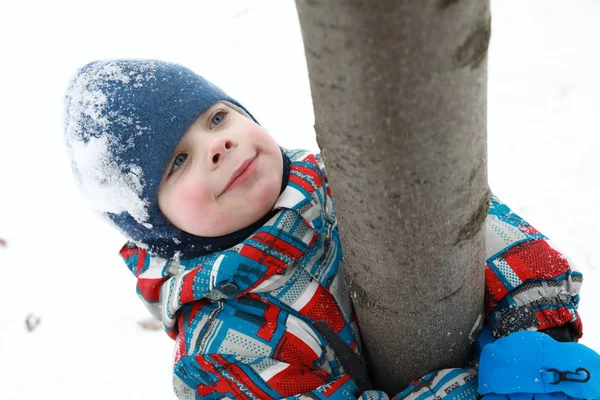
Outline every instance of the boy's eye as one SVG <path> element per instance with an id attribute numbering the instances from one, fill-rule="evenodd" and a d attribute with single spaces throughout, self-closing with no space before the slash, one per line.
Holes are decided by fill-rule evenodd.
<path id="1" fill-rule="evenodd" d="M 214 128 L 222 122 L 225 118 L 226 112 L 224 111 L 219 111 L 213 116 L 210 122 L 210 129 L 212 129 Z"/>
<path id="2" fill-rule="evenodd" d="M 185 162 L 188 156 L 184 153 L 179 153 L 174 159 L 168 174 L 169 176 L 182 166 Z"/>

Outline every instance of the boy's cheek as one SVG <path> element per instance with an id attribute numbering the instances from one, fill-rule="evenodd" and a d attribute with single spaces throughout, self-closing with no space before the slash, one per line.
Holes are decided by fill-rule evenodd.
<path id="1" fill-rule="evenodd" d="M 210 191 L 197 185 L 187 185 L 181 186 L 173 193 L 168 206 L 171 213 L 167 216 L 176 227 L 186 232 L 202 236 L 205 234 L 203 225 L 197 224 L 204 224 L 208 216 L 214 213 L 215 209 L 213 204 L 210 200 Z"/>
<path id="2" fill-rule="evenodd" d="M 201 186 L 196 184 L 186 184 L 188 185 L 183 185 L 177 194 L 177 202 L 186 209 L 191 208 L 204 208 L 209 205 L 210 195 L 210 190 L 206 187 Z"/>
<path id="3" fill-rule="evenodd" d="M 265 145 L 271 146 L 276 144 L 273 138 L 266 129 L 257 124 L 253 124 L 245 131 L 245 135 L 264 146 Z"/>

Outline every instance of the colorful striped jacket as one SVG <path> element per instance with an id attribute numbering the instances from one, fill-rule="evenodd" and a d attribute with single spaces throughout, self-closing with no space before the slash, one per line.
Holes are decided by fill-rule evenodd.
<path id="1" fill-rule="evenodd" d="M 360 340 L 356 318 L 340 267 L 342 256 L 338 229 L 324 167 L 319 157 L 304 151 L 286 151 L 292 165 L 288 183 L 275 205 L 276 215 L 251 236 L 232 248 L 192 259 L 168 260 L 150 255 L 143 249 L 127 244 L 120 253 L 137 279 L 137 292 L 152 314 L 161 320 L 166 333 L 176 341 L 174 365 L 174 389 L 179 399 L 278 399 L 283 398 L 356 399 L 359 395 L 356 383 L 345 371 L 329 342 L 315 326 L 314 322 L 323 322 L 360 357 Z M 547 239 L 494 198 L 487 219 L 486 307 L 489 325 L 498 336 L 520 329 L 538 329 L 571 324 L 577 335 L 581 335 L 581 324 L 576 310 L 581 274 L 571 271 L 569 262 L 551 246 Z M 362 393 L 362 398 L 388 398 L 385 394 L 375 391 Z M 506 323 L 517 315 L 526 315 L 516 324 Z"/>

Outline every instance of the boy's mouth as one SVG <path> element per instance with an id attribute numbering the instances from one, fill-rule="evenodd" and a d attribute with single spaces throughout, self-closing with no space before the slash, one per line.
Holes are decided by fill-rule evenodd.
<path id="1" fill-rule="evenodd" d="M 236 187 L 244 184 L 250 177 L 256 169 L 258 162 L 258 156 L 253 156 L 243 162 L 239 168 L 233 173 L 229 181 L 221 193 L 221 195 L 230 190 Z"/>

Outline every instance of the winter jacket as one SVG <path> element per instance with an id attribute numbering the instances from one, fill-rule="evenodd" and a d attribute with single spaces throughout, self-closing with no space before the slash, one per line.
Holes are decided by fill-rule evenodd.
<path id="1" fill-rule="evenodd" d="M 303 151 L 288 151 L 291 166 L 288 184 L 275 204 L 276 215 L 248 238 L 232 248 L 192 259 L 168 260 L 150 255 L 143 249 L 128 244 L 122 248 L 121 254 L 129 268 L 137 276 L 137 292 L 152 314 L 161 320 L 166 333 L 176 341 L 174 365 L 174 389 L 180 399 L 277 399 L 281 398 L 356 399 L 360 395 L 355 380 L 347 374 L 332 346 L 331 334 L 361 357 L 360 339 L 353 307 L 340 268 L 342 254 L 333 205 L 324 167 L 319 156 Z M 488 327 L 499 337 L 524 329 L 544 329 L 568 325 L 575 336 L 581 336 L 581 324 L 576 310 L 582 276 L 570 269 L 570 262 L 557 251 L 546 238 L 493 197 L 486 223 L 486 309 Z M 362 399 L 386 399 L 387 395 L 376 391 L 362 393 Z M 409 392 L 414 394 L 419 387 L 412 385 Z"/>

